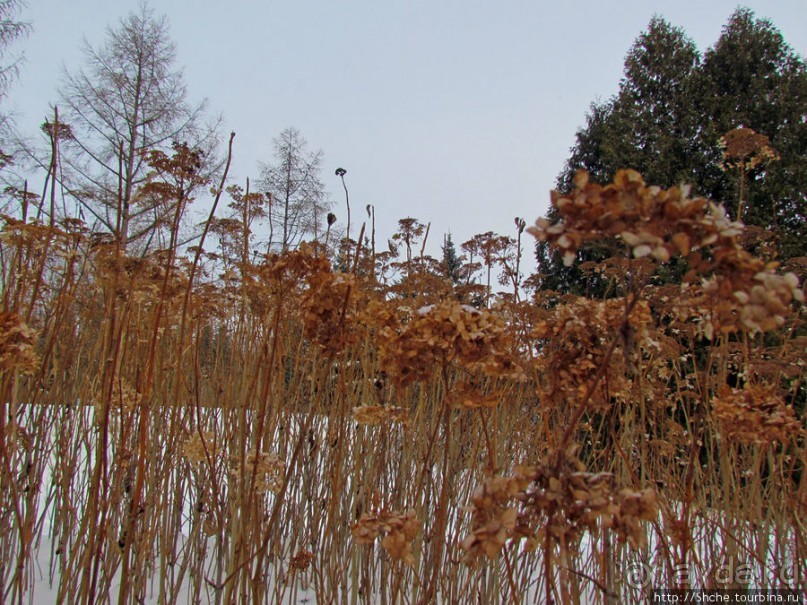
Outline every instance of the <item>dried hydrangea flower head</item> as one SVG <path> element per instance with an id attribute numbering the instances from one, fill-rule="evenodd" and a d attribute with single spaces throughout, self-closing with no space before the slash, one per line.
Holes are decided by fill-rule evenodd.
<path id="1" fill-rule="evenodd" d="M 768 137 L 749 128 L 741 126 L 728 132 L 718 140 L 718 144 L 724 150 L 722 167 L 727 168 L 738 168 L 742 170 L 749 170 L 763 163 L 779 159 L 778 155 L 771 145 Z"/>
<path id="2" fill-rule="evenodd" d="M 415 562 L 412 546 L 415 538 L 420 531 L 420 522 L 415 515 L 414 510 L 410 510 L 405 513 L 391 511 L 383 511 L 372 513 L 364 513 L 360 518 L 351 528 L 351 533 L 355 542 L 361 545 L 368 545 L 373 543 L 378 536 L 383 536 L 381 543 L 386 552 L 392 559 L 401 561 L 408 565 L 413 566 Z"/>
<path id="3" fill-rule="evenodd" d="M 402 317 L 389 309 L 377 304 L 368 306 L 365 316 L 368 322 L 376 325 L 382 368 L 396 386 L 404 387 L 412 383 L 430 378 L 437 369 L 448 364 L 455 364 L 471 372 L 479 372 L 487 376 L 520 378 L 523 374 L 513 357 L 512 335 L 508 332 L 504 319 L 490 310 L 471 307 L 454 300 L 448 300 L 435 304 L 421 307 L 404 322 Z"/>
<path id="4" fill-rule="evenodd" d="M 182 445 L 182 450 L 183 456 L 189 463 L 194 464 L 206 463 L 213 460 L 221 454 L 222 445 L 216 437 L 215 433 L 211 431 L 195 431 L 186 438 Z"/>
<path id="5" fill-rule="evenodd" d="M 554 224 L 542 217 L 527 231 L 541 241 L 548 241 L 562 252 L 565 264 L 572 264 L 581 245 L 589 241 L 602 241 L 621 242 L 634 258 L 649 257 L 659 262 L 665 262 L 677 253 L 686 256 L 693 250 L 716 242 L 719 237 L 730 238 L 741 234 L 742 226 L 728 221 L 721 208 L 702 198 L 689 198 L 687 186 L 666 189 L 646 185 L 640 174 L 633 170 L 619 170 L 612 183 L 604 186 L 590 182 L 588 173 L 580 171 L 575 175 L 573 191 L 567 195 L 552 191 L 552 201 L 561 219 Z"/>
<path id="6" fill-rule="evenodd" d="M 381 405 L 364 405 L 353 408 L 353 419 L 360 425 L 377 425 L 385 423 L 398 422 L 408 425 L 409 419 L 409 414 L 407 410 L 400 407 Z"/>
<path id="7" fill-rule="evenodd" d="M 718 421 L 723 432 L 728 438 L 746 444 L 769 445 L 775 443 L 788 443 L 796 440 L 805 433 L 794 409 L 785 403 L 779 391 L 770 385 L 747 385 L 742 390 L 723 386 L 712 402 L 712 415 Z"/>
<path id="8" fill-rule="evenodd" d="M 575 177 L 573 190 L 568 196 L 553 191 L 552 200 L 560 218 L 555 224 L 541 217 L 528 231 L 541 241 L 548 242 L 563 253 L 564 264 L 572 265 L 582 244 L 595 241 L 608 243 L 635 258 L 647 258 L 662 264 L 677 254 L 687 259 L 691 271 L 684 277 L 684 282 L 702 281 L 702 287 L 691 296 L 682 295 L 683 306 L 695 317 L 700 316 L 703 335 L 709 338 L 718 333 L 770 331 L 783 325 L 792 301 L 803 302 L 804 293 L 795 274 L 777 275 L 775 262 L 767 264 L 751 255 L 739 245 L 738 237 L 743 231 L 743 225 L 730 219 L 723 207 L 701 198 L 688 198 L 686 187 L 674 187 L 667 190 L 646 185 L 638 171 L 620 169 L 612 184 L 604 186 L 591 183 L 586 172 L 580 170 Z"/>
<path id="9" fill-rule="evenodd" d="M 16 370 L 25 373 L 33 372 L 38 368 L 39 358 L 34 349 L 34 343 L 36 332 L 20 319 L 15 313 L 3 312 L 0 316 L 0 371 L 12 371 Z"/>
<path id="10" fill-rule="evenodd" d="M 282 491 L 285 471 L 285 462 L 276 455 L 266 452 L 251 450 L 245 455 L 242 478 L 249 483 L 255 478 L 255 490 L 259 493 L 269 493 L 277 494 Z M 230 461 L 232 474 L 238 474 L 240 470 L 239 459 L 233 456 Z"/>
<path id="11" fill-rule="evenodd" d="M 537 465 L 517 467 L 511 476 L 489 477 L 476 491 L 472 499 L 472 531 L 462 542 L 465 562 L 473 566 L 482 554 L 489 559 L 495 559 L 509 540 L 525 540 L 525 550 L 534 550 L 540 546 L 552 548 L 559 545 L 562 555 L 578 544 L 584 532 L 597 532 L 601 527 L 612 528 L 622 540 L 634 548 L 641 548 L 645 542 L 645 532 L 641 522 L 655 519 L 657 512 L 655 491 L 651 490 L 612 489 L 610 473 L 589 473 L 573 449 L 554 449 Z"/>

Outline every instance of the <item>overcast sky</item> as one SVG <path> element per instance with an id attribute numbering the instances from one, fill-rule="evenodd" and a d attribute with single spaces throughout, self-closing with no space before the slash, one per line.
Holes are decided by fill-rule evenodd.
<path id="1" fill-rule="evenodd" d="M 684 29 L 702 52 L 714 43 L 737 3 L 723 0 L 632 1 L 570 0 L 549 2 L 461 0 L 284 0 L 153 0 L 154 11 L 167 16 L 189 87 L 190 101 L 208 98 L 211 109 L 224 115 L 224 133 L 236 131 L 233 174 L 237 182 L 258 177 L 258 162 L 271 159 L 272 138 L 289 125 L 299 129 L 312 149 L 324 150 L 323 176 L 341 222 L 345 214 L 336 167 L 346 168 L 354 219 L 368 203 L 375 204 L 380 237 L 390 236 L 398 219 L 409 216 L 431 223 L 433 253 L 448 230 L 458 243 L 487 230 L 513 235 L 515 215 L 532 221 L 546 211 L 550 191 L 591 101 L 606 99 L 617 91 L 626 53 L 655 13 Z M 104 0 L 29 0 L 22 18 L 32 21 L 33 33 L 15 47 L 25 52 L 26 62 L 7 102 L 21 129 L 34 132 L 54 104 L 61 65 L 73 70 L 81 64 L 79 48 L 83 36 L 95 47 L 104 41 L 105 29 L 135 7 L 135 2 Z M 743 3 L 762 17 L 770 18 L 798 54 L 807 55 L 807 2 L 803 0 L 760 0 Z"/>

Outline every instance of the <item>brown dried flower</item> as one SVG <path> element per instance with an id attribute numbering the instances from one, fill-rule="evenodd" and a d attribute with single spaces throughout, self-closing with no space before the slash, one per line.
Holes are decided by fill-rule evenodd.
<path id="1" fill-rule="evenodd" d="M 639 174 L 631 170 L 619 170 L 612 184 L 604 186 L 590 183 L 587 172 L 579 171 L 575 178 L 573 192 L 566 196 L 553 191 L 552 198 L 561 220 L 555 223 L 540 218 L 528 231 L 541 241 L 549 242 L 563 253 L 565 264 L 572 264 L 581 245 L 589 241 L 603 241 L 626 246 L 631 256 L 663 262 L 678 254 L 687 258 L 691 271 L 683 278 L 686 283 L 702 282 L 702 290 L 692 290 L 682 297 L 680 308 L 700 323 L 702 334 L 709 338 L 718 333 L 770 331 L 781 326 L 790 310 L 790 302 L 805 300 L 797 276 L 792 273 L 777 275 L 775 264 L 766 264 L 743 249 L 738 240 L 743 231 L 742 223 L 731 221 L 723 207 L 701 198 L 688 199 L 686 187 L 665 189 L 646 185 Z"/>
<path id="2" fill-rule="evenodd" d="M 26 373 L 34 372 L 39 364 L 39 358 L 34 349 L 36 332 L 18 317 L 15 313 L 3 312 L 0 315 L 0 371 L 7 371 L 17 370 Z"/>
<path id="3" fill-rule="evenodd" d="M 540 465 L 525 467 L 518 467 L 512 476 L 490 478 L 474 493 L 472 511 L 472 532 L 462 543 L 467 563 L 474 565 L 480 554 L 495 559 L 508 540 L 526 540 L 526 549 L 531 550 L 545 544 L 558 545 L 564 551 L 579 540 L 584 531 L 597 531 L 600 525 L 614 529 L 621 539 L 636 547 L 643 545 L 645 535 L 640 522 L 654 518 L 656 514 L 655 493 L 651 490 L 636 491 L 624 489 L 615 495 L 610 485 L 611 477 L 609 473 L 588 473 L 572 450 L 557 449 L 551 452 Z"/>
<path id="4" fill-rule="evenodd" d="M 313 553 L 307 550 L 301 550 L 291 558 L 290 566 L 293 571 L 304 571 L 308 569 L 314 557 Z"/>
<path id="5" fill-rule="evenodd" d="M 540 352 L 535 361 L 540 376 L 539 389 L 544 403 L 551 405 L 564 405 L 575 402 L 585 394 L 591 381 L 606 361 L 607 352 L 613 339 L 619 338 L 618 346 L 608 362 L 606 378 L 590 396 L 590 406 L 604 408 L 613 402 L 627 400 L 632 383 L 630 370 L 645 354 L 658 348 L 658 344 L 649 334 L 654 321 L 647 302 L 640 300 L 632 308 L 629 317 L 625 318 L 626 300 L 620 298 L 598 301 L 582 298 L 572 298 L 567 303 L 555 307 L 536 323 L 532 336 L 541 342 Z"/>
<path id="6" fill-rule="evenodd" d="M 483 555 L 492 560 L 498 557 L 507 540 L 511 539 L 516 526 L 518 512 L 513 502 L 519 495 L 523 494 L 530 482 L 531 469 L 517 469 L 513 477 L 489 477 L 475 492 L 472 499 L 472 532 L 462 541 L 461 546 L 466 552 L 464 560 L 474 566 L 479 556 Z"/>
<path id="7" fill-rule="evenodd" d="M 741 126 L 728 132 L 719 139 L 718 144 L 724 149 L 723 156 L 723 168 L 739 168 L 743 170 L 749 170 L 763 163 L 779 159 L 778 155 L 771 145 L 768 137 L 749 128 Z"/>
<path id="8" fill-rule="evenodd" d="M 471 410 L 482 408 L 492 408 L 498 406 L 500 395 L 497 391 L 486 393 L 477 386 L 464 382 L 456 383 L 447 395 L 447 399 L 452 408 Z"/>
<path id="9" fill-rule="evenodd" d="M 376 513 L 366 513 L 361 516 L 358 522 L 351 527 L 351 532 L 357 544 L 365 545 L 372 544 L 379 535 L 384 536 L 380 542 L 391 558 L 402 561 L 409 566 L 414 565 L 415 560 L 412 550 L 412 544 L 420 529 L 420 521 L 416 518 L 414 510 L 410 510 L 405 513 L 383 511 Z"/>
<path id="10" fill-rule="evenodd" d="M 548 241 L 562 251 L 565 265 L 572 264 L 581 245 L 586 241 L 603 240 L 621 241 L 636 258 L 648 257 L 663 263 L 678 253 L 686 257 L 695 249 L 714 244 L 720 238 L 733 238 L 741 233 L 742 225 L 728 221 L 722 208 L 702 198 L 689 198 L 687 187 L 674 187 L 666 190 L 653 186 L 647 186 L 639 173 L 633 170 L 619 170 L 613 183 L 605 186 L 591 183 L 586 171 L 579 171 L 574 178 L 574 190 L 568 196 L 552 191 L 552 202 L 559 214 L 561 220 L 553 224 L 543 217 L 527 230 L 541 241 Z"/>
<path id="11" fill-rule="evenodd" d="M 353 409 L 353 415 L 354 419 L 358 424 L 365 425 L 375 425 L 387 422 L 395 422 L 408 423 L 409 415 L 407 410 L 399 407 L 379 405 L 362 405 Z"/>
<path id="12" fill-rule="evenodd" d="M 282 490 L 286 463 L 274 454 L 252 451 L 246 454 L 244 461 L 244 479 L 249 482 L 255 477 L 255 488 L 258 493 L 264 493 L 269 492 L 277 494 Z M 239 460 L 231 457 L 231 472 L 239 473 Z"/>
<path id="13" fill-rule="evenodd" d="M 351 324 L 355 318 L 354 305 L 351 305 L 351 293 L 356 291 L 357 281 L 355 275 L 347 273 L 319 271 L 311 274 L 307 277 L 309 288 L 303 300 L 305 336 L 313 339 L 326 350 L 336 352 L 354 340 L 355 334 L 351 329 Z"/>
<path id="14" fill-rule="evenodd" d="M 382 368 L 397 386 L 406 386 L 413 382 L 428 379 L 441 366 L 454 363 L 472 372 L 480 372 L 487 376 L 521 378 L 523 373 L 511 354 L 513 348 L 512 337 L 507 331 L 504 319 L 488 310 L 481 310 L 449 300 L 432 305 L 420 307 L 405 324 L 390 310 L 379 309 L 379 304 L 368 306 L 366 317 L 378 327 L 378 337 Z"/>
<path id="15" fill-rule="evenodd" d="M 770 385 L 757 385 L 751 384 L 742 389 L 735 389 L 725 386 L 712 401 L 712 412 L 729 439 L 734 439 L 742 443 L 768 445 L 774 442 L 786 443 L 795 439 L 804 432 L 802 425 L 792 407 L 785 404 L 781 395 L 776 388 Z"/>
<path id="16" fill-rule="evenodd" d="M 201 433 L 197 431 L 191 434 L 183 443 L 182 449 L 183 455 L 190 463 L 195 464 L 206 462 L 210 459 L 215 459 L 221 452 L 221 443 L 217 442 L 215 434 L 211 431 L 204 431 Z"/>

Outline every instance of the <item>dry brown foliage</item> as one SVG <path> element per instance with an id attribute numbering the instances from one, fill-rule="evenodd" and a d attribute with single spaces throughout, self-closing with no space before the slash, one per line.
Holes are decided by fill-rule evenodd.
<path id="1" fill-rule="evenodd" d="M 728 559 L 753 567 L 756 587 L 805 587 L 805 337 L 798 261 L 785 270 L 748 252 L 745 245 L 764 251 L 764 236 L 747 233 L 714 202 L 646 185 L 638 173 L 622 170 L 611 184 L 597 186 L 581 172 L 570 195 L 553 194 L 559 222 L 540 220 L 528 231 L 559 249 L 569 264 L 589 242 L 610 248 L 612 258 L 582 267 L 615 283 L 604 301 L 545 292 L 524 299 L 512 239 L 485 234 L 469 241 L 466 282 L 453 285 L 414 244 L 429 231 L 411 218 L 398 240 L 407 257 L 354 245 L 350 265 L 335 269 L 321 241 L 260 258 L 174 246 L 140 258 L 75 221 L 50 226 L 4 217 L 0 240 L 3 306 L 0 310 L 0 507 L 5 519 L 0 535 L 2 601 L 18 601 L 33 589 L 36 556 L 61 600 L 115 600 L 288 602 L 316 595 L 317 602 L 442 602 L 633 601 L 653 586 L 674 586 L 675 565 L 693 567 L 699 586 L 715 580 L 711 570 Z M 506 273 L 507 293 L 498 293 L 470 276 L 497 267 Z M 658 271 L 674 259 L 687 267 L 682 282 L 658 285 Z M 655 571 L 651 584 L 630 583 L 626 572 L 638 559 Z M 248 224 L 218 223 L 234 254 Z M 177 195 L 171 187 L 151 187 L 154 196 Z M 774 571 L 789 565 L 799 571 L 784 578 Z"/>

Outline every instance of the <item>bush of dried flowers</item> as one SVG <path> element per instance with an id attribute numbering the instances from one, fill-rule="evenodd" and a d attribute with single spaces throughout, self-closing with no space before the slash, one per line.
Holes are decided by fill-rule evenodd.
<path id="1" fill-rule="evenodd" d="M 290 602 L 312 590 L 318 602 L 608 602 L 641 598 L 650 587 L 681 585 L 675 566 L 687 565 L 697 586 L 718 584 L 713 569 L 729 560 L 752 566 L 756 587 L 807 587 L 805 437 L 803 290 L 796 272 L 781 271 L 774 259 L 753 257 L 741 243 L 745 230 L 712 201 L 689 197 L 686 188 L 659 189 L 628 169 L 604 186 L 579 173 L 570 195 L 553 194 L 557 223 L 540 219 L 526 231 L 560 249 L 569 264 L 584 243 L 595 242 L 613 251 L 610 260 L 587 268 L 614 282 L 606 300 L 520 292 L 514 239 L 485 234 L 467 243 L 478 260 L 466 270 L 487 272 L 487 284 L 453 283 L 412 250 L 416 233 L 398 238 L 407 244 L 407 260 L 354 244 L 350 266 L 335 270 L 320 242 L 252 260 L 173 246 L 143 258 L 88 232 L 78 220 L 48 226 L 4 216 L 0 240 L 3 306 L 0 312 L 0 510 L 5 518 L 0 534 L 0 581 L 4 601 L 17 602 L 47 575 L 61 600 L 245 601 Z M 629 582 L 627 570 L 638 561 L 656 571 L 651 583 Z M 506 272 L 507 293 L 493 294 L 489 275 L 496 264 Z M 678 284 L 657 279 L 671 261 L 686 267 Z"/>

